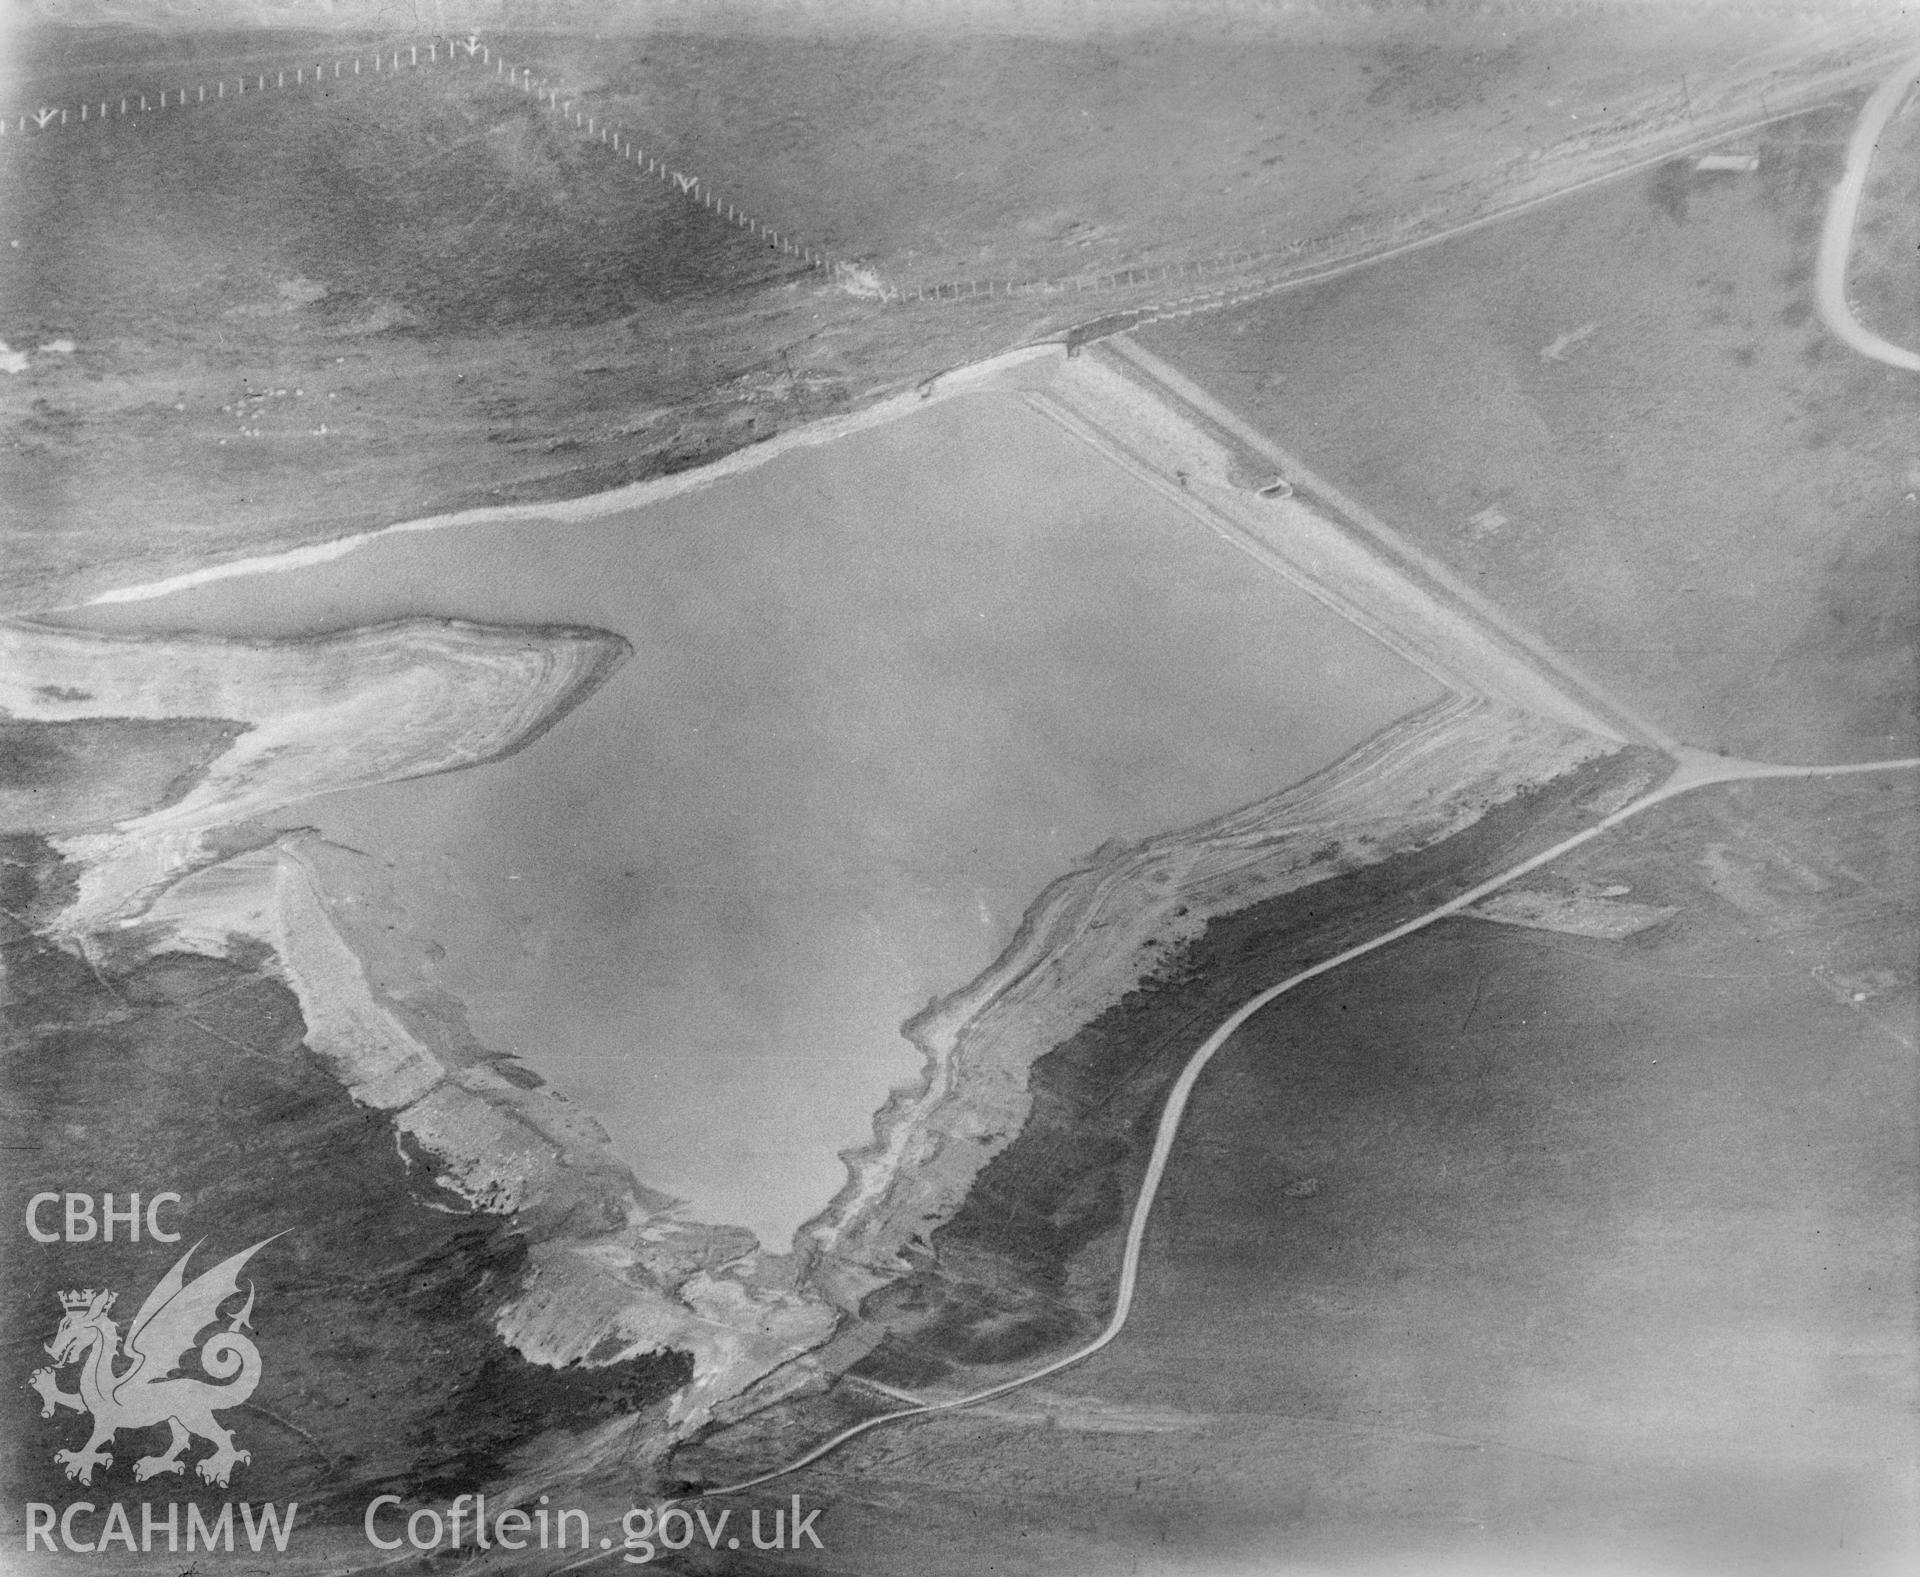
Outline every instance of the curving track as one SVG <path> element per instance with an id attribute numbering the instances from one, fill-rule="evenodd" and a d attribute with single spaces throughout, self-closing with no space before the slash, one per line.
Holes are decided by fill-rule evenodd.
<path id="1" fill-rule="evenodd" d="M 1275 1000 L 1310 981 L 1450 917 L 1662 803 L 1698 789 L 1743 780 L 1817 778 L 1920 768 L 1920 757 L 1826 766 L 1786 766 L 1718 757 L 1682 746 L 1673 752 L 1678 768 L 1666 782 L 1596 823 L 1396 927 L 1282 980 L 1251 997 L 1217 1026 L 1190 1056 L 1168 1095 L 1127 1231 L 1114 1307 L 1105 1327 L 1086 1344 L 1028 1373 L 956 1398 L 912 1405 L 862 1421 L 781 1466 L 742 1481 L 697 1492 L 701 1498 L 739 1494 L 816 1463 L 858 1437 L 885 1426 L 969 1408 L 1037 1383 L 1091 1358 L 1121 1336 L 1131 1314 L 1148 1225 L 1190 1098 L 1207 1066 L 1251 1018 Z M 1861 354 L 1902 370 L 1920 371 L 1920 354 L 1878 337 L 1856 320 L 1846 300 L 1846 278 L 1866 182 L 1879 138 L 1920 75 L 1920 55 L 1902 64 L 1869 98 L 1852 135 L 1841 180 L 1834 189 L 1824 224 L 1816 271 L 1816 303 L 1822 319 L 1835 336 Z M 641 153 L 610 127 L 602 131 L 549 91 L 550 106 L 629 157 Z M 1326 270 L 1340 273 L 1446 239 L 1450 231 Z M 703 191 L 693 197 L 733 221 L 760 230 L 757 224 Z M 55 114 L 68 125 L 68 114 L 56 110 L 21 119 L 21 133 L 30 117 L 45 131 Z M 831 262 L 806 248 L 790 248 L 813 264 Z M 1511 216 L 1505 211 L 1458 228 L 1470 229 Z M 561 1568 L 571 1570 L 606 1558 L 609 1550 Z M 1308 280 L 1288 280 L 1255 292 L 1259 294 Z M 1207 305 L 1228 305 L 1224 291 L 1220 299 L 1204 298 Z M 180 90 L 179 107 L 188 106 L 187 91 Z M 1568 195 L 1558 191 L 1535 202 Z M 681 177 L 683 191 L 696 183 Z M 256 92 L 268 87 L 262 74 Z"/>
<path id="2" fill-rule="evenodd" d="M 1920 55 L 1901 65 L 1867 100 L 1849 143 L 1842 177 L 1833 190 L 1822 233 L 1816 268 L 1816 303 L 1821 319 L 1835 336 L 1861 354 L 1902 370 L 1920 371 L 1920 353 L 1894 344 L 1871 332 L 1855 318 L 1846 296 L 1846 278 L 1867 177 L 1881 134 L 1920 75 Z"/>
<path id="3" fill-rule="evenodd" d="M 1790 766 L 1722 757 L 1685 746 L 1674 752 L 1678 767 L 1666 782 L 1592 825 L 1418 916 L 1289 977 L 1251 997 L 1217 1027 L 1191 1055 L 1171 1091 L 1160 1118 L 1146 1173 L 1129 1221 L 1114 1309 L 1102 1332 L 1081 1347 L 1029 1373 L 958 1398 L 914 1405 L 862 1421 L 782 1466 L 743 1481 L 697 1492 L 697 1498 L 734 1495 L 785 1476 L 820 1460 L 861 1435 L 884 1426 L 971 1407 L 1035 1383 L 1078 1364 L 1110 1345 L 1122 1332 L 1131 1313 L 1147 1227 L 1191 1094 L 1205 1068 L 1245 1023 L 1271 1002 L 1313 979 L 1455 915 L 1497 891 L 1671 799 L 1702 788 L 1739 781 L 1770 779 L 1798 780 L 1920 768 L 1920 757 L 1823 766 Z M 595 1555 L 562 1570 L 571 1570 L 601 1558 Z"/>
<path id="4" fill-rule="evenodd" d="M 1103 1330 L 1084 1345 L 1032 1371 L 966 1395 L 935 1402 L 919 1402 L 854 1424 L 777 1468 L 734 1483 L 696 1491 L 689 1499 L 737 1495 L 810 1466 L 862 1435 L 890 1425 L 966 1409 L 1027 1387 L 1079 1364 L 1109 1346 L 1122 1333 L 1131 1314 L 1148 1225 L 1190 1098 L 1207 1066 L 1247 1022 L 1270 1003 L 1310 981 L 1450 917 L 1661 804 L 1695 790 L 1733 782 L 1768 779 L 1801 780 L 1920 768 L 1920 757 L 1832 765 L 1792 766 L 1722 757 L 1660 739 L 1678 765 L 1666 782 L 1592 825 L 1412 919 L 1276 983 L 1246 1000 L 1192 1052 L 1171 1090 L 1162 1111 L 1141 1189 L 1129 1218 L 1114 1308 Z M 1920 355 L 1874 335 L 1854 318 L 1845 299 L 1845 279 L 1867 175 L 1880 134 L 1920 75 L 1920 56 L 1903 64 L 1867 101 L 1850 142 L 1844 172 L 1829 204 L 1816 273 L 1816 296 L 1821 317 L 1836 336 L 1862 354 L 1900 369 L 1920 371 Z M 559 1569 L 563 1572 L 594 1564 L 607 1556 L 595 1553 Z M 1389 256 L 1445 238 L 1432 236 L 1382 255 Z M 1372 257 L 1341 265 L 1339 272 L 1381 259 Z"/>

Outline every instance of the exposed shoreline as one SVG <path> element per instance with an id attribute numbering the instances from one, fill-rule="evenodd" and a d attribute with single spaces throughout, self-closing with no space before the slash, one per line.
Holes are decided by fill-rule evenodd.
<path id="1" fill-rule="evenodd" d="M 875 1119 L 875 1143 L 850 1155 L 847 1189 L 800 1234 L 814 1275 L 850 1310 L 888 1278 L 878 1267 L 904 1273 L 903 1248 L 941 1224 L 962 1202 L 975 1176 L 1018 1135 L 1031 1106 L 1024 1075 L 1033 1061 L 1169 968 L 1212 919 L 1440 842 L 1517 795 L 1617 748 L 1612 743 L 1481 700 L 1455 695 L 1395 724 L 1319 773 L 1263 801 L 1193 828 L 1102 850 L 1097 861 L 1052 882 L 1028 910 L 1013 943 L 986 972 L 911 1020 L 906 1031 L 928 1060 L 921 1089 L 899 1093 Z"/>
<path id="2" fill-rule="evenodd" d="M 277 574 L 332 562 L 386 536 L 478 525 L 541 521 L 565 524 L 617 514 L 711 486 L 796 449 L 823 445 L 917 411 L 928 401 L 995 387 L 1016 386 L 1021 369 L 1058 358 L 1064 350 L 1056 344 L 1019 347 L 983 362 L 956 369 L 846 415 L 829 417 L 782 431 L 700 467 L 565 500 L 479 507 L 414 518 L 324 542 L 235 560 L 102 592 L 80 602 L 42 611 L 50 613 L 155 600 L 218 581 L 261 574 Z"/>
<path id="3" fill-rule="evenodd" d="M 1238 546 L 1441 681 L 1449 697 L 1394 725 L 1315 775 L 1225 816 L 1129 845 L 1110 844 L 1036 896 L 1011 943 L 987 970 L 904 1026 L 927 1060 L 923 1079 L 875 1113 L 873 1142 L 843 1154 L 848 1183 L 783 1256 L 751 1246 L 740 1229 L 695 1221 L 620 1164 L 597 1123 L 504 1059 L 431 1033 L 379 989 L 333 916 L 312 848 L 298 834 L 234 833 L 235 825 L 331 789 L 465 767 L 520 749 L 585 697 L 625 654 L 618 637 L 572 629 L 510 630 L 426 620 L 298 642 L 112 637 L 28 624 L 8 629 L 23 680 L 14 715 L 53 723 L 81 717 L 232 718 L 245 726 L 184 796 L 108 827 L 55 839 L 84 874 L 55 931 L 71 942 L 234 955 L 243 942 L 265 945 L 305 1014 L 309 1041 L 358 1101 L 389 1114 L 476 1209 L 515 1216 L 534 1232 L 536 1274 L 494 1322 L 503 1339 L 539 1363 L 599 1363 L 670 1347 L 693 1354 L 695 1377 L 673 1407 L 673 1439 L 815 1382 L 805 1358 L 903 1265 L 899 1251 L 958 1211 L 982 1167 L 1019 1135 L 1029 1110 L 1027 1068 L 1168 965 L 1216 917 L 1447 839 L 1515 796 L 1621 747 L 1610 722 L 1335 520 L 1297 500 L 1263 500 L 1248 457 L 1106 357 L 1042 345 L 967 368 L 849 417 L 782 435 L 705 471 L 561 504 L 459 512 L 257 562 L 270 574 L 334 557 L 386 533 L 498 521 L 592 519 L 716 481 L 801 444 L 819 443 L 920 409 L 926 400 L 992 391 L 1023 397 Z M 140 602 L 250 570 L 227 564 L 97 599 Z M 290 709 L 280 700 L 303 665 L 322 674 Z M 233 681 L 250 663 L 274 681 Z"/>

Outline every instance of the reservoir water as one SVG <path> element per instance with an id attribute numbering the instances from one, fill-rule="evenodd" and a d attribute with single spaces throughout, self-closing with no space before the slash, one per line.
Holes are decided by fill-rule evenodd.
<path id="1" fill-rule="evenodd" d="M 901 1022 L 991 963 L 1044 885 L 1108 838 L 1136 838 L 1201 820 L 1296 782 L 1439 693 L 1431 680 L 1009 395 L 949 399 L 889 425 L 788 454 L 701 491 L 591 522 L 526 522 L 389 535 L 325 566 L 232 579 L 152 602 L 88 611 L 93 627 L 283 636 L 429 613 L 497 623 L 587 623 L 624 634 L 636 655 L 584 706 L 519 755 L 464 772 L 327 796 L 291 809 L 287 819 L 371 857 L 393 911 L 431 951 L 431 984 L 458 998 L 479 1041 L 520 1056 L 601 1120 L 642 1181 L 687 1199 L 696 1217 L 745 1224 L 777 1249 L 845 1180 L 837 1151 L 865 1142 L 888 1091 L 921 1071 Z"/>

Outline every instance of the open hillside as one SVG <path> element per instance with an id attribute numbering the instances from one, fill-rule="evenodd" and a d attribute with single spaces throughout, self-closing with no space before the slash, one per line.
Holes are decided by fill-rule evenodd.
<path id="1" fill-rule="evenodd" d="M 1245 287 L 1430 233 L 1865 79 L 1901 36 L 1890 12 L 1745 12 L 1737 30 L 1713 7 L 1668 14 L 1568 6 L 1414 18 L 1350 7 L 1277 15 L 1232 6 L 1106 26 L 880 25 L 845 12 L 784 12 L 785 24 L 600 8 L 590 31 L 568 10 L 437 9 L 417 33 L 372 34 L 373 12 L 282 10 L 270 26 L 213 8 L 193 31 L 104 4 L 15 31 L 0 161 L 8 246 L 0 249 L 0 529 L 8 546 L 0 588 L 13 607 L 43 606 L 158 573 L 456 507 L 580 494 L 684 469 L 980 356 L 1156 302 Z"/>

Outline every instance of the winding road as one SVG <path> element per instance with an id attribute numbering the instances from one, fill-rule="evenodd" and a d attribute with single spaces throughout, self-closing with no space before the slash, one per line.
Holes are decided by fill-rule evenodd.
<path id="1" fill-rule="evenodd" d="M 1920 75 L 1920 55 L 1904 63 L 1867 100 L 1849 143 L 1842 177 L 1833 190 L 1824 224 L 1816 268 L 1816 303 L 1821 319 L 1834 335 L 1860 354 L 1902 370 L 1920 371 L 1920 352 L 1898 346 L 1871 332 L 1855 318 L 1846 296 L 1846 279 L 1867 178 L 1880 137 Z"/>
<path id="2" fill-rule="evenodd" d="M 1402 924 L 1286 978 L 1248 999 L 1207 1037 L 1192 1054 L 1172 1088 L 1160 1119 L 1142 1185 L 1129 1221 L 1114 1308 L 1105 1327 L 1091 1341 L 1029 1373 L 960 1397 L 915 1405 L 873 1417 L 840 1432 L 784 1466 L 736 1483 L 698 1491 L 695 1498 L 730 1497 L 812 1465 L 862 1434 L 888 1425 L 968 1408 L 1025 1387 L 1077 1365 L 1111 1344 L 1122 1332 L 1131 1313 L 1148 1224 L 1190 1098 L 1204 1070 L 1238 1030 L 1270 1003 L 1309 981 L 1459 913 L 1494 893 L 1669 800 L 1703 788 L 1742 781 L 1815 779 L 1920 768 L 1920 757 L 1837 765 L 1791 766 L 1724 757 L 1683 745 L 1674 754 L 1678 767 L 1664 783 L 1590 826 Z"/>
<path id="3" fill-rule="evenodd" d="M 698 1490 L 689 1499 L 737 1495 L 810 1466 L 866 1433 L 894 1424 L 970 1408 L 1034 1384 L 1077 1365 L 1109 1346 L 1123 1332 L 1132 1311 L 1147 1229 L 1192 1093 L 1204 1071 L 1240 1028 L 1272 1002 L 1312 980 L 1458 914 L 1491 895 L 1666 802 L 1700 789 L 1742 781 L 1818 779 L 1920 768 L 1920 757 L 1831 765 L 1793 766 L 1724 757 L 1661 740 L 1677 767 L 1664 783 L 1585 829 L 1491 877 L 1422 914 L 1282 980 L 1246 1000 L 1193 1051 L 1171 1089 L 1159 1121 L 1142 1184 L 1129 1219 L 1113 1311 L 1103 1329 L 1084 1345 L 1026 1374 L 959 1397 L 913 1405 L 871 1417 L 836 1434 L 784 1465 L 733 1484 Z M 1920 55 L 1903 64 L 1867 101 L 1850 141 L 1841 180 L 1834 189 L 1825 220 L 1816 270 L 1816 303 L 1822 320 L 1837 337 L 1861 354 L 1902 370 L 1920 371 L 1920 354 L 1877 337 L 1854 318 L 1846 299 L 1845 282 L 1866 181 L 1879 138 L 1920 75 Z M 594 1554 L 560 1570 L 570 1571 L 605 1558 Z"/>

